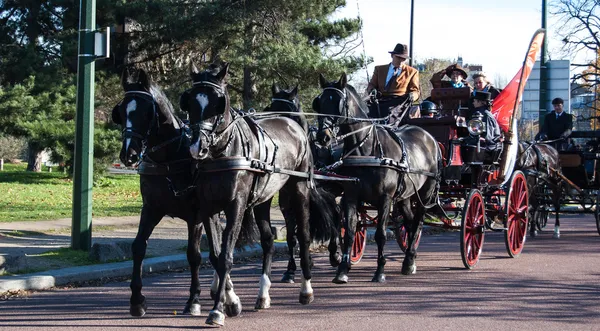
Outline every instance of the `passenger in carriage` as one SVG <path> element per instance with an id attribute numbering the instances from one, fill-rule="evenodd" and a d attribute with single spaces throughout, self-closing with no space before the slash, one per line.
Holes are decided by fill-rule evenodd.
<path id="1" fill-rule="evenodd" d="M 490 111 L 491 103 L 491 94 L 487 92 L 474 91 L 472 98 L 472 101 L 474 108 L 468 112 L 466 119 L 467 123 L 474 119 L 480 120 L 483 125 L 484 135 L 478 136 L 471 134 L 466 143 L 470 145 L 476 145 L 478 138 L 482 150 L 486 151 L 486 159 L 493 161 L 502 147 L 502 141 L 501 143 L 502 134 L 498 122 Z M 478 127 L 474 127 L 475 130 Z"/>
<path id="2" fill-rule="evenodd" d="M 420 112 L 421 118 L 434 118 L 438 116 L 437 106 L 433 102 L 429 101 L 424 101 L 420 106 Z"/>
<path id="3" fill-rule="evenodd" d="M 369 106 L 369 116 L 375 118 L 385 117 L 398 106 L 407 102 L 411 103 L 419 99 L 420 94 L 419 79 L 419 74 L 416 69 L 407 65 L 404 61 L 409 58 L 408 53 L 408 46 L 404 44 L 397 44 L 393 51 L 390 51 L 392 62 L 385 65 L 376 66 L 374 70 L 373 75 L 368 85 L 367 90 L 368 94 L 374 93 L 378 103 L 371 103 Z"/>
<path id="4" fill-rule="evenodd" d="M 465 70 L 458 64 L 453 64 L 442 70 L 434 74 L 430 80 L 433 88 L 451 88 L 449 87 L 460 88 L 467 87 L 472 88 L 469 84 L 466 79 L 468 76 Z M 444 76 L 447 76 L 451 80 L 443 80 Z"/>
<path id="5" fill-rule="evenodd" d="M 492 86 L 484 72 L 478 72 L 474 74 L 473 73 L 472 79 L 473 77 L 474 91 L 489 92 L 491 95 L 491 99 L 492 101 L 500 94 L 501 90 L 496 88 L 497 87 Z"/>

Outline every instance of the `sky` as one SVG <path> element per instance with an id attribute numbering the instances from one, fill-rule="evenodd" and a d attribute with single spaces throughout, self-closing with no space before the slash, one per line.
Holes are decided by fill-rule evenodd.
<path id="1" fill-rule="evenodd" d="M 535 31 L 541 27 L 541 0 L 415 0 L 414 15 L 413 56 L 417 62 L 427 58 L 456 59 L 459 55 L 463 57 L 463 64 L 480 64 L 490 80 L 495 81 L 499 76 L 506 83 L 517 73 L 523 62 L 531 39 Z M 389 53 L 397 43 L 409 44 L 410 30 L 410 0 L 347 0 L 347 6 L 336 13 L 335 18 L 348 17 L 357 17 L 359 12 L 363 22 L 363 32 L 366 55 L 372 57 L 375 62 L 367 68 L 370 76 L 374 66 L 391 62 Z M 562 44 L 555 30 L 559 18 L 548 14 L 548 50 L 550 59 L 566 59 L 573 55 L 562 54 Z M 366 72 L 362 70 L 359 75 L 366 76 Z M 354 76 L 354 79 L 366 79 Z"/>

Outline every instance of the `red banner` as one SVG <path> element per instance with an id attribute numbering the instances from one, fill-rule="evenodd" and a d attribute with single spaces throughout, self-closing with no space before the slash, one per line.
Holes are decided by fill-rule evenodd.
<path id="1" fill-rule="evenodd" d="M 499 125 L 503 131 L 508 132 L 512 122 L 512 118 L 521 99 L 525 85 L 529 77 L 535 62 L 538 50 L 540 49 L 545 35 L 545 29 L 538 29 L 531 40 L 529 49 L 522 67 L 498 96 L 494 99 L 491 112 L 495 117 Z"/>

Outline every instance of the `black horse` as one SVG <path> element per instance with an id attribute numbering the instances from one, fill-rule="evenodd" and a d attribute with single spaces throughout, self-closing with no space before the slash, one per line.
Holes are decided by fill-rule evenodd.
<path id="1" fill-rule="evenodd" d="M 288 89 L 281 89 L 277 84 L 273 83 L 272 88 L 272 97 L 270 106 L 266 107 L 263 111 L 268 112 L 277 112 L 284 113 L 286 117 L 290 118 L 297 122 L 304 130 L 305 132 L 309 131 L 308 123 L 302 111 L 301 105 L 298 98 L 298 88 L 297 86 L 290 90 Z M 288 114 L 290 113 L 298 113 L 296 114 Z"/>
<path id="2" fill-rule="evenodd" d="M 225 317 L 223 313 L 224 309 L 228 316 L 236 316 L 241 310 L 239 299 L 230 290 L 226 291 L 224 281 L 228 276 L 232 266 L 235 241 L 242 225 L 242 219 L 255 218 L 261 235 L 261 245 L 263 249 L 263 265 L 259 293 L 255 308 L 261 309 L 270 307 L 269 289 L 271 282 L 270 278 L 273 249 L 273 236 L 271 232 L 269 214 L 272 199 L 275 193 L 279 192 L 280 205 L 294 215 L 297 226 L 296 234 L 299 242 L 301 266 L 303 275 L 299 301 L 305 305 L 314 300 L 311 284 L 310 231 L 314 231 L 315 238 L 322 241 L 330 234 L 335 215 L 324 213 L 330 205 L 322 197 L 323 192 L 310 189 L 311 156 L 305 131 L 299 124 L 287 117 L 271 117 L 254 122 L 249 114 L 240 114 L 230 109 L 226 80 L 228 64 L 222 66 L 212 65 L 205 71 L 192 70 L 193 87 L 181 96 L 181 108 L 189 112 L 193 136 L 190 150 L 193 157 L 200 161 L 196 192 L 202 206 L 201 213 L 204 218 L 223 210 L 228 220 L 222 237 L 222 248 L 219 256 L 217 269 L 219 284 L 214 305 L 207 319 L 206 324 L 223 325 Z"/>
<path id="3" fill-rule="evenodd" d="M 437 204 L 441 163 L 440 153 L 436 140 L 424 130 L 415 126 L 403 126 L 394 132 L 388 127 L 375 124 L 367 117 L 367 107 L 353 87 L 347 83 L 346 75 L 342 74 L 338 82 L 328 82 L 320 74 L 320 84 L 323 89 L 322 94 L 313 101 L 313 108 L 320 114 L 319 123 L 318 140 L 323 145 L 328 145 L 335 137 L 332 129 L 337 126 L 341 135 L 345 136 L 342 163 L 337 173 L 360 179 L 357 189 L 345 190 L 341 208 L 345 218 L 343 224 L 345 231 L 342 249 L 342 260 L 333 283 L 347 283 L 350 266 L 349 251 L 353 245 L 357 220 L 357 207 L 364 203 L 369 203 L 377 208 L 379 217 L 375 238 L 378 246 L 378 266 L 372 281 L 377 282 L 385 282 L 384 266 L 386 262 L 383 251 L 386 240 L 386 231 L 392 205 L 400 210 L 408 231 L 408 247 L 402 267 L 402 274 L 412 274 L 416 272 L 416 249 L 415 240 L 421 228 L 426 209 Z"/>
<path id="4" fill-rule="evenodd" d="M 551 200 L 555 213 L 555 219 L 554 238 L 560 238 L 560 223 L 559 219 L 560 203 L 562 188 L 562 179 L 556 172 L 561 170 L 559 154 L 557 150 L 552 145 L 524 142 L 520 142 L 518 151 L 519 157 L 515 164 L 515 169 L 523 171 L 527 178 L 528 191 L 531 192 L 529 201 L 532 212 L 530 226 L 530 236 L 535 237 L 538 230 L 545 226 L 550 212 L 541 206 L 547 204 L 543 201 L 539 201 L 549 195 L 553 198 Z"/>
<path id="5" fill-rule="evenodd" d="M 317 169 L 332 164 L 336 155 L 341 156 L 341 148 L 338 154 L 334 153 L 331 146 L 324 147 L 317 144 L 316 139 L 316 131 L 310 131 L 306 117 L 302 112 L 301 105 L 298 96 L 298 86 L 290 90 L 281 89 L 278 85 L 272 84 L 272 97 L 271 104 L 263 111 L 268 112 L 279 113 L 298 122 L 308 134 L 314 166 Z M 281 281 L 285 283 L 295 283 L 295 273 L 297 269 L 294 254 L 297 243 L 295 231 L 287 231 L 286 238 L 288 247 L 289 257 L 287 268 L 282 277 Z M 336 268 L 341 258 L 337 252 L 338 242 L 339 224 L 336 224 L 336 229 L 331 233 L 329 245 L 330 257 L 331 264 Z M 343 189 L 341 185 L 329 182 L 321 182 L 319 185 L 335 196 L 341 196 Z M 294 229 L 296 225 L 294 214 L 283 208 L 280 209 L 285 216 L 286 224 L 286 229 Z"/>
<path id="6" fill-rule="evenodd" d="M 161 89 L 150 81 L 145 71 L 136 69 L 125 69 L 122 76 L 122 86 L 125 92 L 125 97 L 112 111 L 113 122 L 123 127 L 123 143 L 119 158 L 127 167 L 139 162 L 140 186 L 143 202 L 139 227 L 136 237 L 132 244 L 133 262 L 133 270 L 131 284 L 130 313 L 134 316 L 143 316 L 147 308 L 145 297 L 142 293 L 142 262 L 145 256 L 148 239 L 156 226 L 164 216 L 178 217 L 187 222 L 188 230 L 187 256 L 191 273 L 190 295 L 183 312 L 185 314 L 200 315 L 200 301 L 199 268 L 201 264 L 200 243 L 203 227 L 197 216 L 197 206 L 194 194 L 175 195 L 174 189 L 181 190 L 188 187 L 192 181 L 192 159 L 189 152 L 190 142 L 182 122 L 173 114 L 173 107 Z M 219 225 L 216 216 L 205 221 L 209 246 L 214 246 L 219 240 L 217 230 Z M 216 262 L 216 255 L 210 259 Z"/>

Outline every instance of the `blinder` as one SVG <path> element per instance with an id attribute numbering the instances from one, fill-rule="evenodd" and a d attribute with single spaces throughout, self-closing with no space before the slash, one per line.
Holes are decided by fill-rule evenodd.
<path id="1" fill-rule="evenodd" d="M 140 98 L 152 103 L 152 117 L 147 131 L 145 135 L 135 131 L 133 128 L 124 128 L 122 131 L 122 137 L 125 138 L 132 138 L 132 137 L 140 139 L 145 144 L 146 139 L 150 134 L 153 128 L 160 129 L 160 124 L 158 118 L 158 114 L 156 109 L 157 103 L 153 96 L 149 93 L 144 91 L 129 91 L 124 93 L 127 95 L 136 95 Z M 117 123 L 115 120 L 119 120 L 118 124 L 122 125 L 122 121 L 120 115 L 119 110 L 123 103 L 122 100 L 113 110 L 112 116 L 115 123 Z"/>

